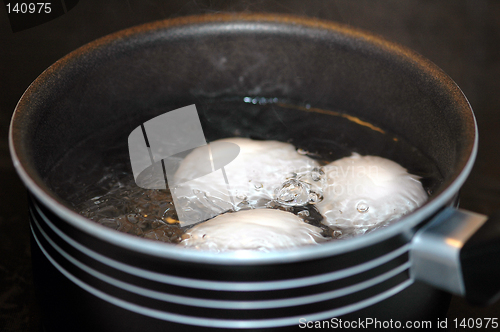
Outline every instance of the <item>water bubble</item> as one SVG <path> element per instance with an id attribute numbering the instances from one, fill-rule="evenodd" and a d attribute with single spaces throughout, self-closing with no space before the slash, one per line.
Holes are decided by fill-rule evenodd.
<path id="1" fill-rule="evenodd" d="M 323 197 L 322 195 L 317 193 L 313 191 L 310 191 L 309 194 L 309 203 L 314 204 L 318 203 L 318 202 L 322 201 Z"/>
<path id="2" fill-rule="evenodd" d="M 244 201 L 247 199 L 247 196 L 243 194 L 237 194 L 236 197 L 241 200 Z"/>
<path id="3" fill-rule="evenodd" d="M 313 168 L 313 170 L 311 172 L 311 178 L 316 182 L 320 180 L 321 180 L 321 176 L 325 174 L 324 173 L 321 168 Z"/>
<path id="4" fill-rule="evenodd" d="M 365 202 L 361 202 L 359 203 L 358 203 L 357 207 L 357 211 L 361 213 L 365 213 L 369 210 L 369 206 Z"/>
<path id="5" fill-rule="evenodd" d="M 138 219 L 135 214 L 130 214 L 126 215 L 126 217 L 127 221 L 132 223 L 135 224 L 138 222 Z"/>
<path id="6" fill-rule="evenodd" d="M 299 148 L 298 150 L 297 148 L 297 153 L 301 155 L 307 155 L 309 152 L 301 148 Z"/>
<path id="7" fill-rule="evenodd" d="M 263 188 L 263 184 L 262 183 L 258 183 L 254 185 L 255 190 L 259 190 Z"/>
<path id="8" fill-rule="evenodd" d="M 305 183 L 295 179 L 291 179 L 284 182 L 282 186 L 278 189 L 277 198 L 277 202 L 280 204 L 290 206 L 298 206 L 307 204 L 309 201 L 309 186 Z"/>
<path id="9" fill-rule="evenodd" d="M 304 218 L 309 216 L 310 214 L 308 210 L 304 210 L 300 211 L 296 214 L 300 217 Z"/>

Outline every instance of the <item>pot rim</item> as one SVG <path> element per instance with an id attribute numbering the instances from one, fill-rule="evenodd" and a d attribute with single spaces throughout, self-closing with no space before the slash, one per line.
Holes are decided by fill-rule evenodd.
<path id="1" fill-rule="evenodd" d="M 244 265 L 286 263 L 314 259 L 341 254 L 363 248 L 380 242 L 407 231 L 433 215 L 456 195 L 471 171 L 477 154 L 478 144 L 478 133 L 476 120 L 469 102 L 463 93 L 453 80 L 434 64 L 413 51 L 368 32 L 332 22 L 289 15 L 273 14 L 210 14 L 182 17 L 149 23 L 129 28 L 100 38 L 81 47 L 67 55 L 44 71 L 25 91 L 15 108 L 9 128 L 9 147 L 15 169 L 25 185 L 34 196 L 65 222 L 90 235 L 117 246 L 149 255 L 196 263 L 207 263 L 225 265 Z M 50 75 L 69 59 L 121 38 L 149 31 L 178 26 L 208 23 L 229 23 L 269 23 L 301 25 L 312 28 L 332 30 L 349 38 L 361 39 L 411 60 L 444 79 L 450 88 L 454 89 L 467 105 L 474 123 L 474 141 L 468 159 L 458 174 L 445 189 L 427 201 L 424 205 L 392 224 L 376 231 L 349 239 L 329 242 L 318 245 L 279 250 L 266 253 L 253 251 L 240 251 L 216 253 L 180 247 L 142 238 L 110 229 L 87 219 L 62 204 L 51 194 L 33 169 L 23 167 L 22 158 L 16 149 L 14 124 L 22 114 L 22 103 L 36 86 L 45 76 Z"/>

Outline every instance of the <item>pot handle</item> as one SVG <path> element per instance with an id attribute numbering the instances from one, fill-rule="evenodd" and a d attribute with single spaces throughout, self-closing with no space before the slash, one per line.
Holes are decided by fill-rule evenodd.
<path id="1" fill-rule="evenodd" d="M 410 252 L 410 275 L 412 279 L 425 282 L 435 287 L 464 297 L 470 302 L 475 304 L 484 305 L 495 302 L 500 297 L 500 212 L 489 217 L 468 211 L 447 207 L 416 233 L 412 240 Z"/>

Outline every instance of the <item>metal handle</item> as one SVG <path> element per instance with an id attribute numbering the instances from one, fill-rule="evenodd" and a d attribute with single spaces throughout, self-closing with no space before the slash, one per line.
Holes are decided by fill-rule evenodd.
<path id="1" fill-rule="evenodd" d="M 423 281 L 436 287 L 464 297 L 470 302 L 478 304 L 488 304 L 496 301 L 500 294 L 500 213 L 489 217 L 468 211 L 451 208 L 446 208 L 427 224 L 418 231 L 413 238 L 410 253 L 411 266 L 410 275 L 413 279 Z"/>

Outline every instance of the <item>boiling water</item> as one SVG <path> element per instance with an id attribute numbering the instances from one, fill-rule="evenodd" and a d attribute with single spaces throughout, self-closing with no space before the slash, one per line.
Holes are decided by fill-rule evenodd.
<path id="1" fill-rule="evenodd" d="M 340 112 L 314 108 L 309 105 L 298 105 L 274 99 L 244 97 L 244 99 L 204 100 L 196 103 L 206 138 L 210 141 L 223 137 L 243 136 L 256 139 L 285 141 L 295 145 L 298 152 L 317 160 L 321 166 L 355 152 L 366 155 L 378 155 L 398 162 L 411 173 L 419 176 L 426 191 L 431 195 L 443 179 L 434 163 L 403 139 L 368 122 Z M 99 132 L 67 153 L 53 168 L 46 180 L 54 192 L 79 214 L 112 229 L 150 239 L 171 243 L 179 243 L 187 228 L 179 225 L 170 190 L 145 190 L 136 185 L 131 171 L 127 143 L 128 134 L 139 124 L 155 116 L 184 105 L 172 105 L 167 107 L 150 110 L 142 113 L 141 118 L 126 118 L 127 122 L 119 124 L 114 128 Z M 238 211 L 253 208 L 276 208 L 294 213 L 306 222 L 323 229 L 323 236 L 333 239 L 341 239 L 355 236 L 349 230 L 326 226 L 321 223 L 323 218 L 313 204 L 304 204 L 321 200 L 321 192 L 304 187 L 301 177 L 322 177 L 322 170 L 318 168 L 306 174 L 292 174 L 276 192 L 275 200 L 250 203 L 244 200 L 237 206 Z"/>

